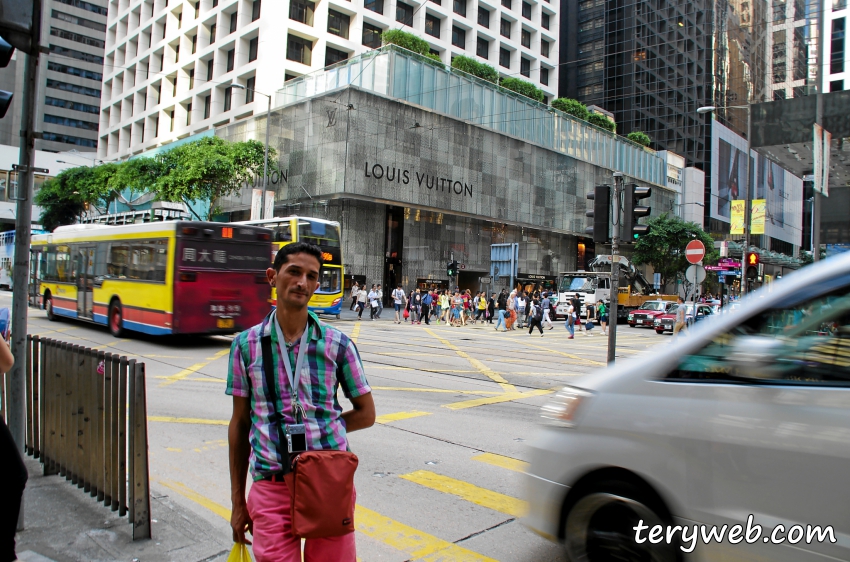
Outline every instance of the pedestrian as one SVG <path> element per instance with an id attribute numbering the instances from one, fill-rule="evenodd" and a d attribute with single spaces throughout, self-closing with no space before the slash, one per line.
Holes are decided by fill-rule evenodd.
<path id="1" fill-rule="evenodd" d="M 686 312 L 685 308 L 684 301 L 680 296 L 677 300 L 678 305 L 675 312 L 676 312 L 675 321 L 673 332 L 674 338 L 676 337 L 681 330 L 686 329 Z"/>
<path id="2" fill-rule="evenodd" d="M 360 288 L 358 292 L 357 300 L 358 312 L 358 319 L 362 320 L 362 315 L 366 305 L 368 294 L 365 288 L 366 287 L 365 282 Z"/>
<path id="3" fill-rule="evenodd" d="M 430 325 L 430 313 L 431 305 L 433 301 L 433 297 L 430 291 L 427 291 L 422 298 L 421 303 L 421 314 L 425 321 L 425 325 Z"/>
<path id="4" fill-rule="evenodd" d="M 527 310 L 528 303 L 523 292 L 521 292 L 517 295 L 516 304 L 516 310 L 518 318 L 518 323 L 520 328 L 524 328 L 526 323 L 528 323 Z"/>
<path id="5" fill-rule="evenodd" d="M 378 312 L 377 289 L 375 284 L 373 284 L 368 294 L 369 305 L 370 309 L 370 320 L 374 321 L 377 313 Z"/>
<path id="6" fill-rule="evenodd" d="M 421 324 L 421 317 L 422 295 L 420 289 L 417 287 L 412 295 L 411 302 L 411 323 Z"/>
<path id="7" fill-rule="evenodd" d="M 580 294 L 576 293 L 570 299 L 574 309 L 575 315 L 575 325 L 581 329 L 581 321 L 582 303 Z"/>
<path id="8" fill-rule="evenodd" d="M 567 307 L 565 325 L 566 328 L 569 333 L 568 339 L 574 339 L 575 312 L 575 309 L 572 301 L 567 301 Z"/>
<path id="9" fill-rule="evenodd" d="M 448 294 L 448 290 L 443 290 L 440 296 L 440 305 L 442 313 L 441 319 L 445 325 L 449 325 L 451 321 L 451 303 L 450 298 Z"/>
<path id="10" fill-rule="evenodd" d="M 442 291 L 434 290 L 434 300 L 433 302 L 435 310 L 436 322 L 439 325 L 443 315 L 442 296 Z"/>
<path id="11" fill-rule="evenodd" d="M 455 290 L 454 295 L 451 302 L 452 310 L 452 318 L 451 322 L 453 326 L 461 327 L 463 320 L 462 316 L 463 310 L 463 300 L 458 290 Z"/>
<path id="12" fill-rule="evenodd" d="M 546 291 L 541 294 L 543 298 L 541 302 L 541 306 L 543 307 L 543 315 L 542 324 L 547 322 L 549 326 L 549 330 L 553 329 L 553 324 L 550 319 L 551 302 Z"/>
<path id="13" fill-rule="evenodd" d="M 350 310 L 353 311 L 358 301 L 359 289 L 360 291 L 359 283 L 355 281 L 354 285 L 352 286 L 350 294 L 351 302 Z"/>
<path id="14" fill-rule="evenodd" d="M 485 291 L 478 294 L 476 321 L 481 320 L 483 324 L 487 306 L 487 300 Z"/>
<path id="15" fill-rule="evenodd" d="M 607 335 L 607 329 L 608 319 L 607 308 L 603 300 L 597 302 L 596 312 L 596 316 L 599 320 L 600 326 L 602 330 L 602 335 Z"/>
<path id="16" fill-rule="evenodd" d="M 4 562 L 17 560 L 15 549 L 15 535 L 25 487 L 28 477 L 28 473 L 20 452 L 20 446 L 15 441 L 3 418 L 0 417 L 0 471 L 0 516 L 0 561 Z M 0 337 L 0 372 L 9 373 L 14 363 L 14 358 L 5 340 Z"/>
<path id="17" fill-rule="evenodd" d="M 378 283 L 377 288 L 377 294 L 378 310 L 376 316 L 376 318 L 380 319 L 380 316 L 383 310 L 383 294 L 382 285 Z"/>
<path id="18" fill-rule="evenodd" d="M 246 530 L 252 534 L 255 562 L 301 561 L 302 557 L 302 540 L 292 534 L 291 506 L 294 502 L 284 474 L 290 472 L 289 452 L 325 450 L 348 451 L 347 433 L 373 426 L 375 418 L 374 402 L 356 346 L 346 335 L 307 310 L 309 301 L 317 286 L 323 256 L 318 247 L 302 242 L 282 246 L 266 276 L 277 291 L 277 307 L 259 324 L 238 334 L 231 348 L 226 393 L 233 396 L 233 411 L 228 430 L 232 506 L 231 521 L 234 542 L 246 544 Z M 356 562 L 355 533 L 351 532 L 340 536 L 306 539 L 303 546 L 304 560 Z M 290 430 L 305 431 L 304 443 L 292 440 L 297 449 L 282 448 Z M 343 411 L 336 398 L 337 384 L 352 404 L 352 410 Z M 253 482 L 246 501 L 246 478 L 249 468 Z"/>
<path id="19" fill-rule="evenodd" d="M 488 323 L 493 324 L 493 318 L 495 314 L 496 308 L 497 297 L 496 293 L 493 293 L 488 301 L 487 310 Z"/>
<path id="20" fill-rule="evenodd" d="M 530 304 L 530 309 L 528 327 L 528 334 L 531 335 L 535 326 L 539 329 L 541 337 L 543 336 L 542 322 L 543 316 L 543 310 L 539 301 L 532 301 Z"/>
<path id="21" fill-rule="evenodd" d="M 402 309 L 405 298 L 405 295 L 401 285 L 397 285 L 399 286 L 392 292 L 392 297 L 394 302 L 395 316 L 395 323 L 400 324 L 401 322 Z"/>
<path id="22" fill-rule="evenodd" d="M 501 326 L 505 328 L 504 331 L 507 332 L 506 319 L 506 313 L 507 313 L 506 309 L 501 308 L 497 302 L 497 308 L 496 312 L 497 318 L 497 322 L 495 328 L 496 331 L 499 331 L 499 327 Z"/>

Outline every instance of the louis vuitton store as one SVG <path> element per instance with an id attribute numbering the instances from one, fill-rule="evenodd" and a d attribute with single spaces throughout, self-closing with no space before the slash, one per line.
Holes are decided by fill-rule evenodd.
<path id="1" fill-rule="evenodd" d="M 278 172 L 270 175 L 270 188 L 275 194 L 275 216 L 302 215 L 340 221 L 346 275 L 389 286 L 446 285 L 446 263 L 453 259 L 461 264 L 459 286 L 477 290 L 479 277 L 490 274 L 490 244 L 518 242 L 520 273 L 551 276 L 583 266 L 594 254 L 593 242 L 584 238 L 586 194 L 596 184 L 611 183 L 613 170 L 623 171 L 627 180 L 653 186 L 653 215 L 674 211 L 675 193 L 662 187 L 667 170 L 664 160 L 641 147 L 477 79 L 435 66 L 409 53 L 385 47 L 318 73 L 289 81 L 277 94 L 270 122 L 270 143 L 277 151 Z M 215 134 L 228 140 L 265 139 L 265 115 L 221 127 Z M 226 220 L 249 220 L 253 187 L 247 184 L 240 195 L 220 201 Z"/>

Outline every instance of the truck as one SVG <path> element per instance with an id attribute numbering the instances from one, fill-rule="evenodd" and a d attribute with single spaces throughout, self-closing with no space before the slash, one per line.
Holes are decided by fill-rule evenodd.
<path id="1" fill-rule="evenodd" d="M 599 255 L 589 263 L 590 271 L 561 272 L 559 276 L 558 303 L 556 307 L 556 318 L 565 318 L 567 309 L 567 301 L 578 293 L 580 302 L 580 315 L 586 318 L 588 306 L 594 305 L 600 300 L 610 303 L 610 271 L 612 255 Z M 653 293 L 652 286 L 625 256 L 617 256 L 620 268 L 618 299 L 618 319 L 626 319 L 630 311 L 637 310 L 646 302 L 652 300 L 665 300 L 676 301 L 677 295 L 664 295 Z"/>

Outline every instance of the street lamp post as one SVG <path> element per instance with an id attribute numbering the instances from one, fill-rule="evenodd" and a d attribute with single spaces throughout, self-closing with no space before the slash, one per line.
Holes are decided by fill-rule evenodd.
<path id="1" fill-rule="evenodd" d="M 747 187 L 745 196 L 744 223 L 744 232 L 745 238 L 744 245 L 744 249 L 742 253 L 741 284 L 741 294 L 745 295 L 748 289 L 748 285 L 746 273 L 746 258 L 750 245 L 750 231 L 752 186 L 753 170 L 751 170 L 751 107 L 749 105 L 720 107 L 723 109 L 747 109 L 747 150 L 746 154 L 747 172 Z M 697 113 L 702 114 L 714 112 L 719 107 L 713 106 L 705 106 L 697 109 Z"/>
<path id="2" fill-rule="evenodd" d="M 265 138 L 264 161 L 264 177 L 262 194 L 261 199 L 262 208 L 261 209 L 261 218 L 273 218 L 265 216 L 265 199 L 268 186 L 268 166 L 269 144 L 270 118 L 271 100 L 271 96 L 240 84 L 233 83 L 231 87 L 253 92 L 267 97 L 266 129 Z"/>

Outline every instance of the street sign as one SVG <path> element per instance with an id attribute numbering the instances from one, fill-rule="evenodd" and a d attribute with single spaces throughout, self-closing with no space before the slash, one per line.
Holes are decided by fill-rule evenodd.
<path id="1" fill-rule="evenodd" d="M 16 164 L 12 164 L 12 169 L 21 173 L 26 173 L 30 170 L 28 166 L 23 166 Z M 35 168 L 34 166 L 33 171 L 35 173 L 48 174 L 50 169 L 44 168 Z"/>
<path id="2" fill-rule="evenodd" d="M 491 277 L 489 276 L 482 276 L 484 277 L 479 277 L 479 282 L 484 285 L 489 285 L 491 282 Z"/>
<path id="3" fill-rule="evenodd" d="M 458 265 L 459 269 L 463 270 L 466 269 L 466 265 L 462 263 Z"/>
<path id="4" fill-rule="evenodd" d="M 697 264 L 705 257 L 705 246 L 700 240 L 693 240 L 687 244 L 685 251 L 687 261 L 692 264 Z"/>
<path id="5" fill-rule="evenodd" d="M 705 266 L 704 269 L 708 271 L 724 271 L 728 268 L 727 267 L 722 265 L 717 265 L 719 266 Z"/>
<path id="6" fill-rule="evenodd" d="M 660 289 L 661 279 L 661 274 L 657 272 L 653 274 L 653 283 L 654 289 L 658 290 Z"/>
<path id="7" fill-rule="evenodd" d="M 690 265 L 686 271 L 686 280 L 691 283 L 697 284 L 701 283 L 705 280 L 706 276 L 705 268 L 701 266 L 697 265 Z"/>

